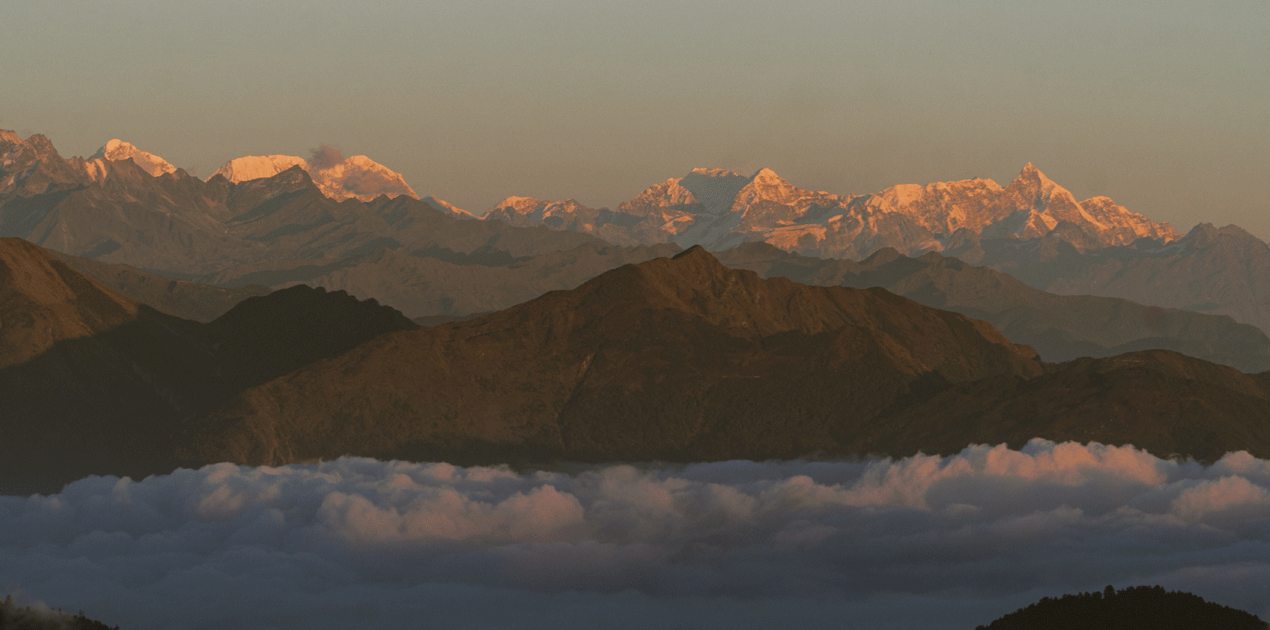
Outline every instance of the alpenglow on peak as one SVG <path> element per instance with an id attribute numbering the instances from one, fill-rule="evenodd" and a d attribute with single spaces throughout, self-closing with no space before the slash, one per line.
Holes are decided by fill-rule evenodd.
<path id="1" fill-rule="evenodd" d="M 363 155 L 356 155 L 331 164 L 325 164 L 320 168 L 297 156 L 281 155 L 247 156 L 234 159 L 221 166 L 212 176 L 220 175 L 235 183 L 270 177 L 289 169 L 298 166 L 307 172 L 324 195 L 336 200 L 343 200 L 353 198 L 368 202 L 381 195 L 395 196 L 406 195 L 417 199 L 418 196 L 401 175 Z"/>
<path id="2" fill-rule="evenodd" d="M 88 159 L 89 161 L 98 160 L 120 161 L 130 159 L 149 174 L 156 177 L 167 173 L 176 172 L 176 167 L 157 155 L 139 149 L 131 143 L 116 138 L 110 140 Z"/>

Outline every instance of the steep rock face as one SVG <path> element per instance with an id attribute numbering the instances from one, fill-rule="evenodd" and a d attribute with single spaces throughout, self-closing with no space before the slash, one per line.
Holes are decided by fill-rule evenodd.
<path id="1" fill-rule="evenodd" d="M 519 225 L 543 224 L 555 229 L 594 233 L 613 242 L 675 242 L 685 247 L 698 243 L 717 251 L 749 241 L 763 241 L 789 251 L 815 256 L 859 259 L 887 246 L 909 254 L 958 248 L 968 233 L 976 238 L 1032 239 L 1051 234 L 1084 249 L 1127 244 L 1139 238 L 1176 239 L 1178 235 L 1166 224 L 1157 224 L 1100 196 L 1080 202 L 1029 163 L 1005 189 L 990 180 L 977 179 L 956 182 L 895 186 L 872 195 L 846 196 L 800 189 L 766 168 L 749 177 L 716 169 L 695 169 L 685 177 L 656 184 L 614 211 L 588 209 L 566 202 L 535 201 L 534 211 L 491 212 L 486 219 L 512 221 Z M 600 231 L 601 222 L 609 224 L 605 233 Z"/>
<path id="2" fill-rule="evenodd" d="M 0 203 L 18 197 L 28 197 L 45 193 L 56 193 L 79 186 L 91 180 L 86 172 L 72 163 L 62 159 L 48 139 L 38 133 L 24 140 L 12 131 L 0 130 Z"/>
<path id="3" fill-rule="evenodd" d="M 960 382 L 998 374 L 1021 379 L 1039 374 L 1042 366 L 1029 349 L 1017 347 L 984 323 L 924 307 L 882 291 L 807 287 L 725 268 L 698 247 L 670 259 L 663 258 L 610 271 L 572 291 L 550 293 L 534 301 L 470 321 L 390 335 L 247 392 L 206 422 L 194 459 L 225 458 L 248 462 L 276 462 L 324 456 L 335 450 L 370 455 L 471 459 L 483 452 L 586 458 L 670 458 L 795 456 L 834 445 L 833 431 L 858 432 L 862 423 L 925 382 Z"/>
<path id="4" fill-rule="evenodd" d="M 863 261 L 812 258 L 786 252 L 764 243 L 749 243 L 717 254 L 730 267 L 751 269 L 766 277 L 785 277 L 804 284 L 861 288 L 879 286 L 923 304 L 988 321 L 1013 341 L 1034 347 L 1046 361 L 1061 362 L 1087 356 L 1107 357 L 1126 352 L 1150 349 L 1172 350 L 1253 373 L 1270 370 L 1270 338 L 1253 326 L 1237 323 L 1229 317 L 1143 305 L 1118 298 L 1074 295 L 1058 295 L 1036 289 L 1004 273 L 985 267 L 974 267 L 961 260 L 930 253 L 913 259 L 891 249 L 880 250 Z"/>

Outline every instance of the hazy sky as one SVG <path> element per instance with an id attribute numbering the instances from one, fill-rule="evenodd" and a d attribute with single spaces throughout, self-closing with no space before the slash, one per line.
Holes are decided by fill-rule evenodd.
<path id="1" fill-rule="evenodd" d="M 64 155 L 89 155 L 111 137 L 121 137 L 203 177 L 234 156 L 273 153 L 300 155 L 325 142 L 399 170 L 420 195 L 432 194 L 479 214 L 512 194 L 612 206 L 650 185 L 703 165 L 751 171 L 769 166 L 798 186 L 840 193 L 868 193 L 897 183 L 923 183 L 983 176 L 1007 183 L 1029 160 L 1079 198 L 1106 194 L 1127 207 L 1185 230 L 1200 221 L 1237 224 L 1270 239 L 1270 206 L 1265 193 L 1270 150 L 1270 2 L 1017 3 L 686 2 L 595 3 L 569 0 L 522 2 L 317 1 L 192 3 L 86 0 L 5 0 L 0 8 L 0 128 L 48 135 Z"/>

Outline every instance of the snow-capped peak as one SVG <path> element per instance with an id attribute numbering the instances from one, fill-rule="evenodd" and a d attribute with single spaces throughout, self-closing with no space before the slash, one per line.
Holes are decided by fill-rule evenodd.
<path id="1" fill-rule="evenodd" d="M 230 160 L 212 175 L 220 175 L 235 183 L 273 176 L 295 166 L 299 166 L 310 174 L 315 184 L 324 195 L 336 200 L 355 198 L 365 202 L 381 195 L 397 196 L 403 194 L 418 199 L 417 195 L 401 175 L 375 162 L 364 155 L 357 155 L 318 169 L 300 157 L 285 155 L 247 156 Z"/>
<path id="2" fill-rule="evenodd" d="M 469 219 L 475 219 L 476 217 L 468 211 L 461 209 L 445 201 L 433 196 L 429 196 L 421 199 L 421 200 L 434 208 L 446 213 L 456 218 Z"/>
<path id="3" fill-rule="evenodd" d="M 405 194 L 417 200 L 418 196 L 401 175 L 363 155 L 356 155 L 319 170 L 309 167 L 309 172 L 324 195 L 337 200 L 356 198 L 362 201 L 369 201 L 381 195 L 396 196 Z"/>
<path id="4" fill-rule="evenodd" d="M 130 159 L 149 174 L 156 177 L 166 173 L 172 173 L 176 171 L 175 167 L 159 156 L 141 150 L 130 143 L 116 138 L 110 140 L 88 159 L 89 161 L 98 160 L 120 161 Z"/>
<path id="5" fill-rule="evenodd" d="M 762 168 L 754 174 L 750 181 L 739 193 L 733 206 L 733 210 L 738 209 L 737 204 L 743 204 L 747 206 L 759 200 L 767 200 L 791 206 L 801 199 L 814 195 L 823 197 L 829 193 L 814 193 L 797 188 L 768 168 Z"/>
<path id="6" fill-rule="evenodd" d="M 234 159 L 221 166 L 212 176 L 220 175 L 233 183 L 238 183 L 263 178 L 271 177 L 297 165 L 308 172 L 309 166 L 305 160 L 297 156 L 279 155 L 270 155 L 266 156 L 246 156 Z"/>

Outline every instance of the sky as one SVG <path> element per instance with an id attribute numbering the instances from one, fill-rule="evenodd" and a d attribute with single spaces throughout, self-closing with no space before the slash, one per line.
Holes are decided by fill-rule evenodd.
<path id="1" fill-rule="evenodd" d="M 846 462 L 722 462 L 674 467 L 592 466 L 568 472 L 531 472 L 350 458 L 277 468 L 219 464 L 138 480 L 88 476 L 52 496 L 0 497 L 0 588 L 22 605 L 44 603 L 132 630 L 275 628 L 645 628 L 740 629 L 777 627 L 966 630 L 1049 596 L 1155 584 L 1270 618 L 1265 591 L 1270 575 L 1270 462 L 1239 451 L 1209 466 L 1161 459 L 1135 448 L 1033 441 L 1021 450 L 974 445 L 953 456 Z"/>
<path id="2" fill-rule="evenodd" d="M 363 154 L 401 173 L 420 195 L 434 195 L 480 215 L 507 195 L 577 200 L 587 205 L 613 207 L 651 185 L 698 167 L 721 167 L 748 173 L 767 166 L 800 187 L 845 194 L 866 194 L 892 185 L 987 177 L 1006 184 L 1029 161 L 1081 199 L 1102 194 L 1133 210 L 1185 230 L 1198 222 L 1235 223 L 1270 239 L 1270 205 L 1261 186 L 1270 164 L 1270 3 L 1260 0 L 1229 2 L 860 2 L 592 2 L 572 0 L 430 2 L 381 0 L 178 3 L 153 0 L 11 0 L 0 5 L 0 128 L 47 135 L 63 155 L 88 155 L 116 136 L 205 178 L 234 156 L 268 154 L 306 155 L 321 143 L 339 147 L 345 155 Z"/>

